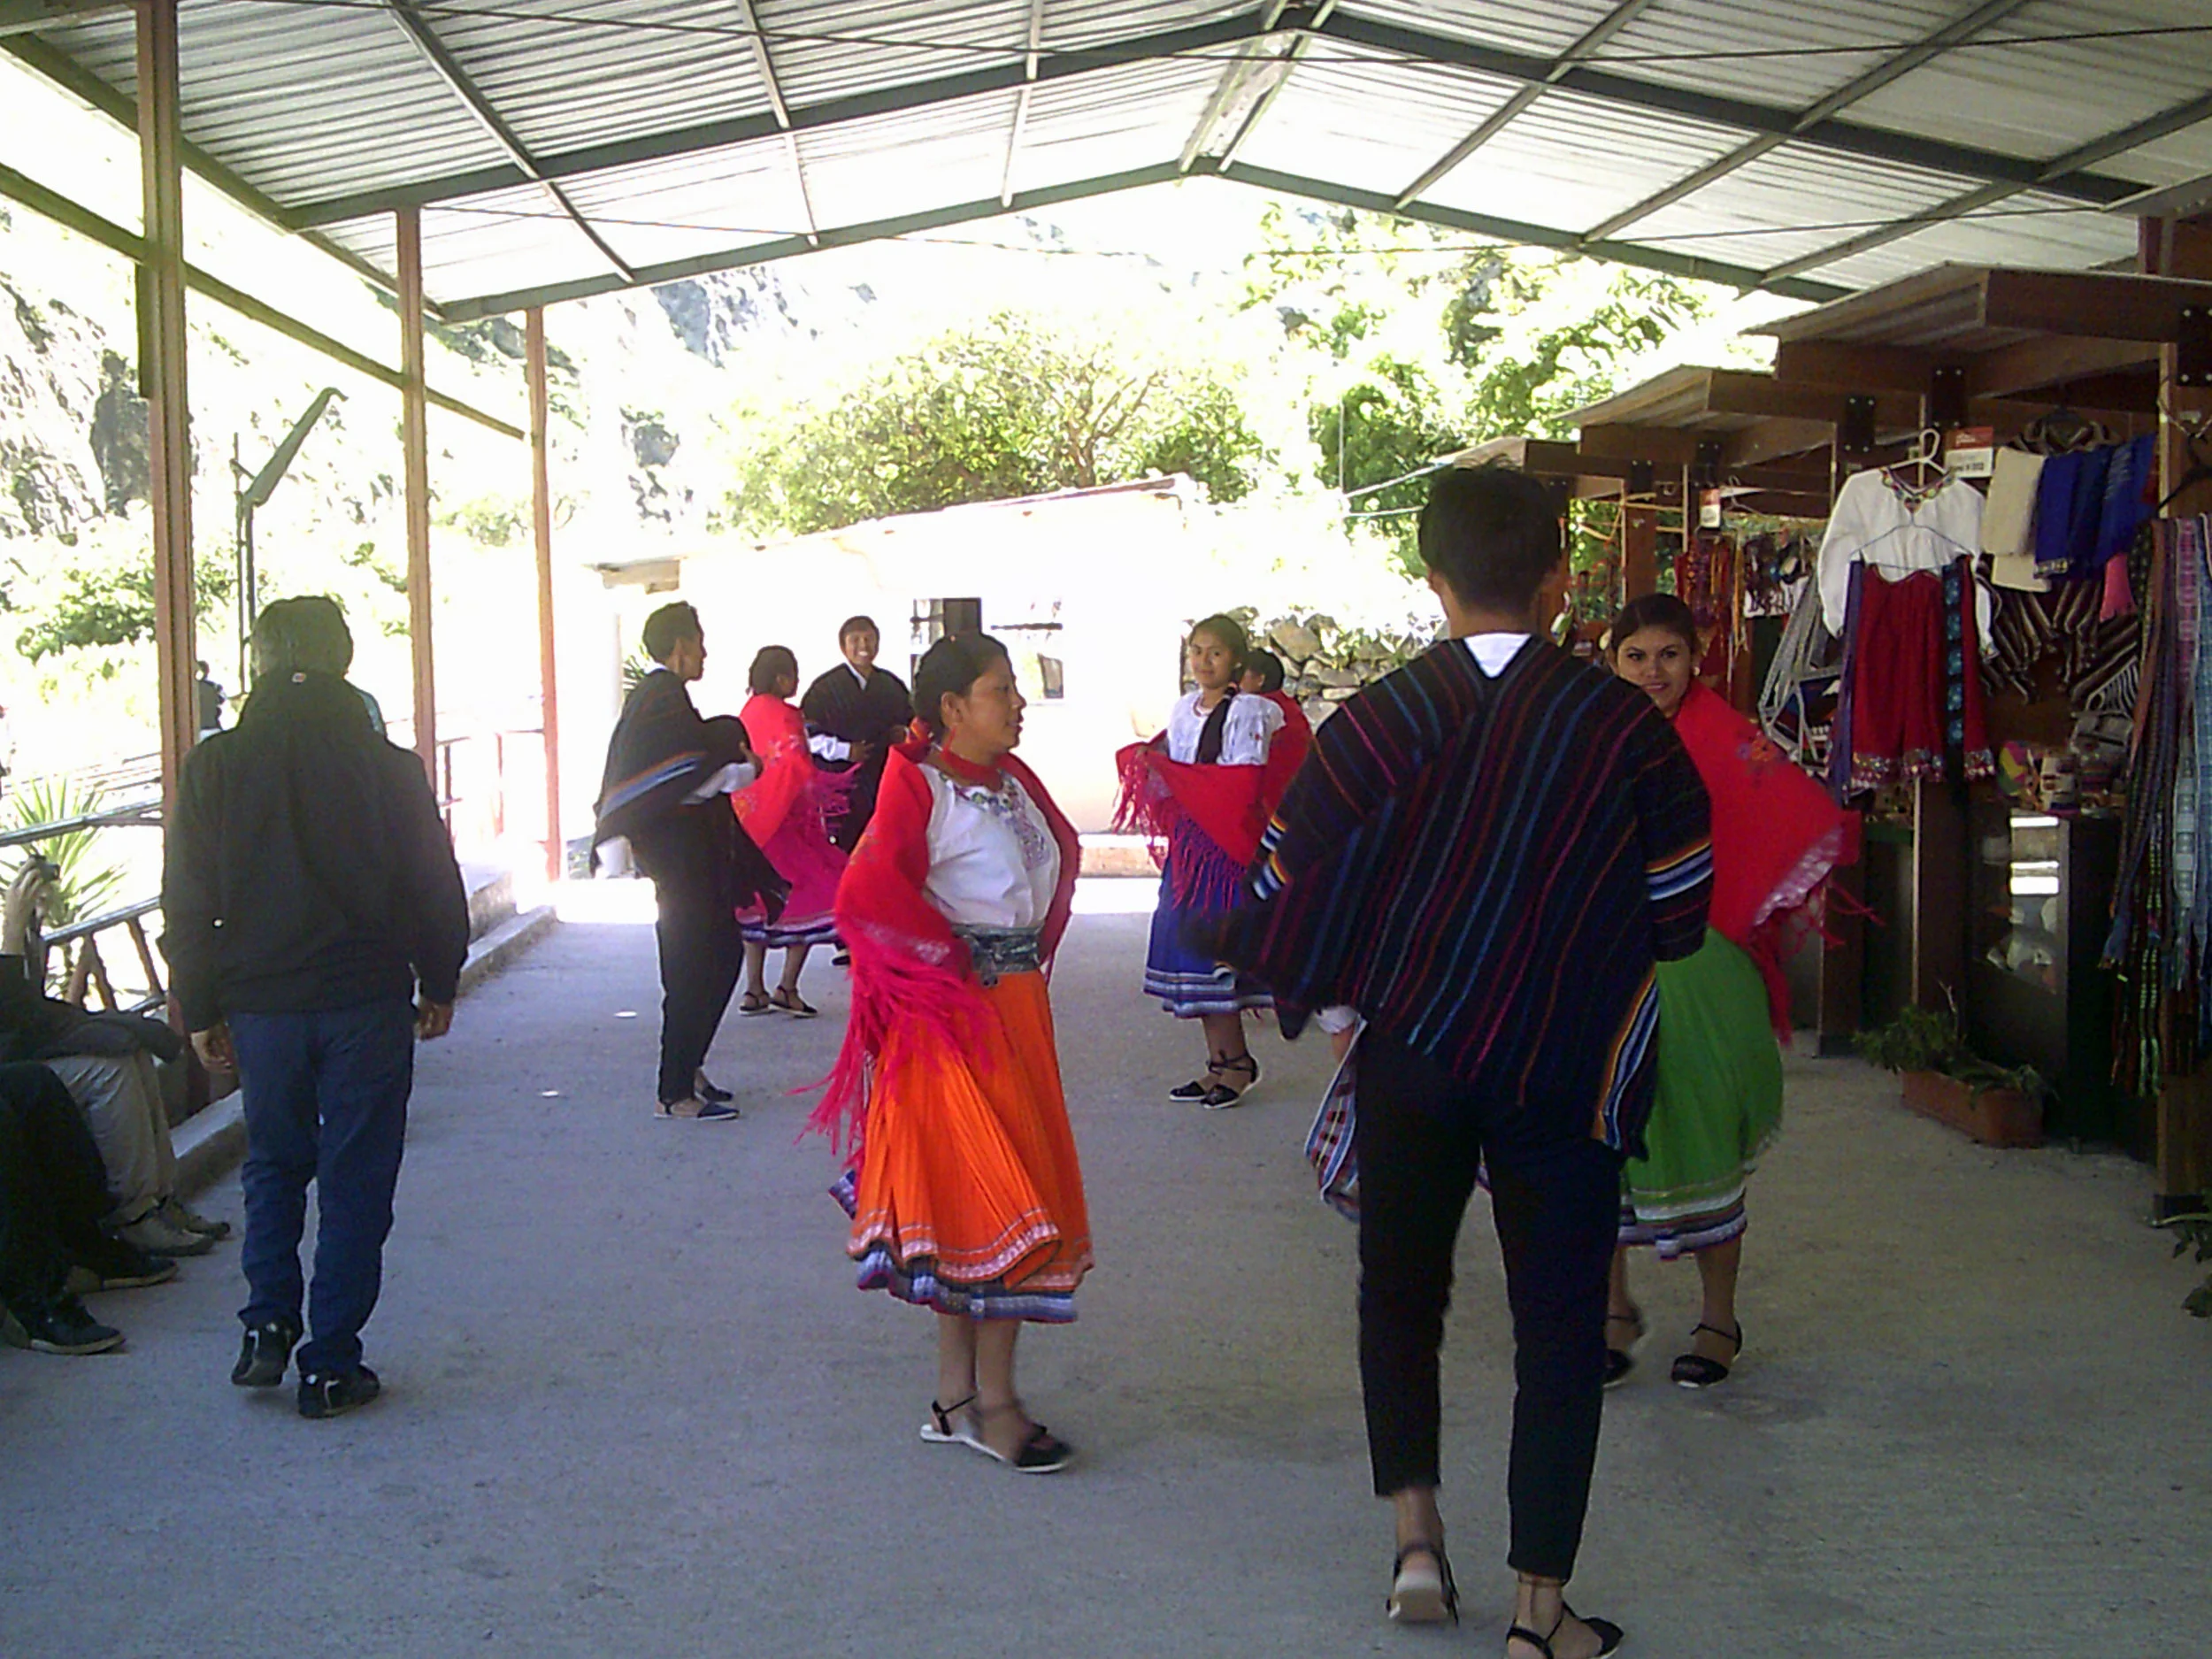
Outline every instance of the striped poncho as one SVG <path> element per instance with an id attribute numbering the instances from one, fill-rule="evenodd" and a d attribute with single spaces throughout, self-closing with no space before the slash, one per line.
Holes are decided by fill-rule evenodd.
<path id="1" fill-rule="evenodd" d="M 1533 639 L 1494 678 L 1460 641 L 1443 642 L 1347 702 L 1317 733 L 1314 751 L 1271 822 L 1250 878 L 1254 897 L 1228 922 L 1224 955 L 1271 986 L 1291 1030 L 1305 1010 L 1348 1003 L 1386 1035 L 1424 1053 L 1489 1098 L 1499 1133 L 1532 1144 L 1583 1133 L 1635 1153 L 1651 1106 L 1656 962 L 1687 957 L 1703 942 L 1712 882 L 1709 796 L 1682 743 L 1644 694 Z"/>

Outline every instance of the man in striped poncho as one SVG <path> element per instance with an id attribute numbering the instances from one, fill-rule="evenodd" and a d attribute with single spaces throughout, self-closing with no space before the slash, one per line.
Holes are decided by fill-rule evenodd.
<path id="1" fill-rule="evenodd" d="M 1288 1033 L 1317 1009 L 1331 1027 L 1363 1018 L 1356 1056 L 1363 1376 L 1375 1489 L 1396 1503 L 1398 1549 L 1390 1611 L 1402 1621 L 1455 1616 L 1438 1510 L 1438 1360 L 1455 1239 L 1479 1168 L 1486 1167 L 1515 1325 L 1517 1386 L 1509 1486 L 1518 1598 L 1509 1655 L 1583 1659 L 1614 1650 L 1617 1629 L 1568 1613 L 1562 1595 L 1578 1548 L 1599 1435 L 1607 1275 L 1619 1210 L 1621 1156 L 1638 1150 L 1653 1096 L 1656 962 L 1689 956 L 1703 941 L 1711 881 L 1709 799 L 1688 755 L 1647 696 L 1537 638 L 1539 595 L 1563 555 L 1558 505 L 1537 480 L 1502 468 L 1445 472 L 1421 514 L 1418 541 L 1452 637 L 1341 705 L 1281 804 L 1251 876 L 1255 899 L 1229 923 L 1223 954 L 1272 987 Z"/>

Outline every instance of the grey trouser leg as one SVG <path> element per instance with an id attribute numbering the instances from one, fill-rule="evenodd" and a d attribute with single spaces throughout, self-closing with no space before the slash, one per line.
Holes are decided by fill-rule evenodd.
<path id="1" fill-rule="evenodd" d="M 174 1157 L 157 1074 L 150 1057 L 142 1053 L 125 1056 L 65 1056 L 42 1062 L 61 1079 L 85 1116 L 106 1170 L 109 1187 L 117 1204 L 111 1219 L 124 1225 L 141 1218 L 176 1189 Z"/>

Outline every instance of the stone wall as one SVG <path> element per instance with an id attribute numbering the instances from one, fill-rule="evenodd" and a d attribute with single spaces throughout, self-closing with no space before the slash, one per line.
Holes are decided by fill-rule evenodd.
<path id="1" fill-rule="evenodd" d="M 1317 725 L 1359 688 L 1389 672 L 1435 643 L 1437 630 L 1394 632 L 1343 627 L 1325 613 L 1313 612 L 1264 618 L 1248 607 L 1228 613 L 1242 624 L 1255 644 L 1272 651 L 1285 663 L 1286 691 L 1297 698 Z"/>

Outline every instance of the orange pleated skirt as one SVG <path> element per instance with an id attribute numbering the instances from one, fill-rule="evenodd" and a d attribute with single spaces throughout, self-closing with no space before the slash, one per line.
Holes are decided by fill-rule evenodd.
<path id="1" fill-rule="evenodd" d="M 860 1286 L 949 1314 L 1064 1323 L 1074 1319 L 1073 1293 L 1092 1265 L 1091 1240 L 1080 1170 L 1066 1111 L 1050 1008 L 1041 973 L 1009 974 L 980 993 L 986 1011 L 976 1048 L 963 1049 L 936 1030 L 918 1025 L 898 1027 L 874 1069 L 865 1121 L 864 1148 L 855 1182 L 850 1250 Z"/>

